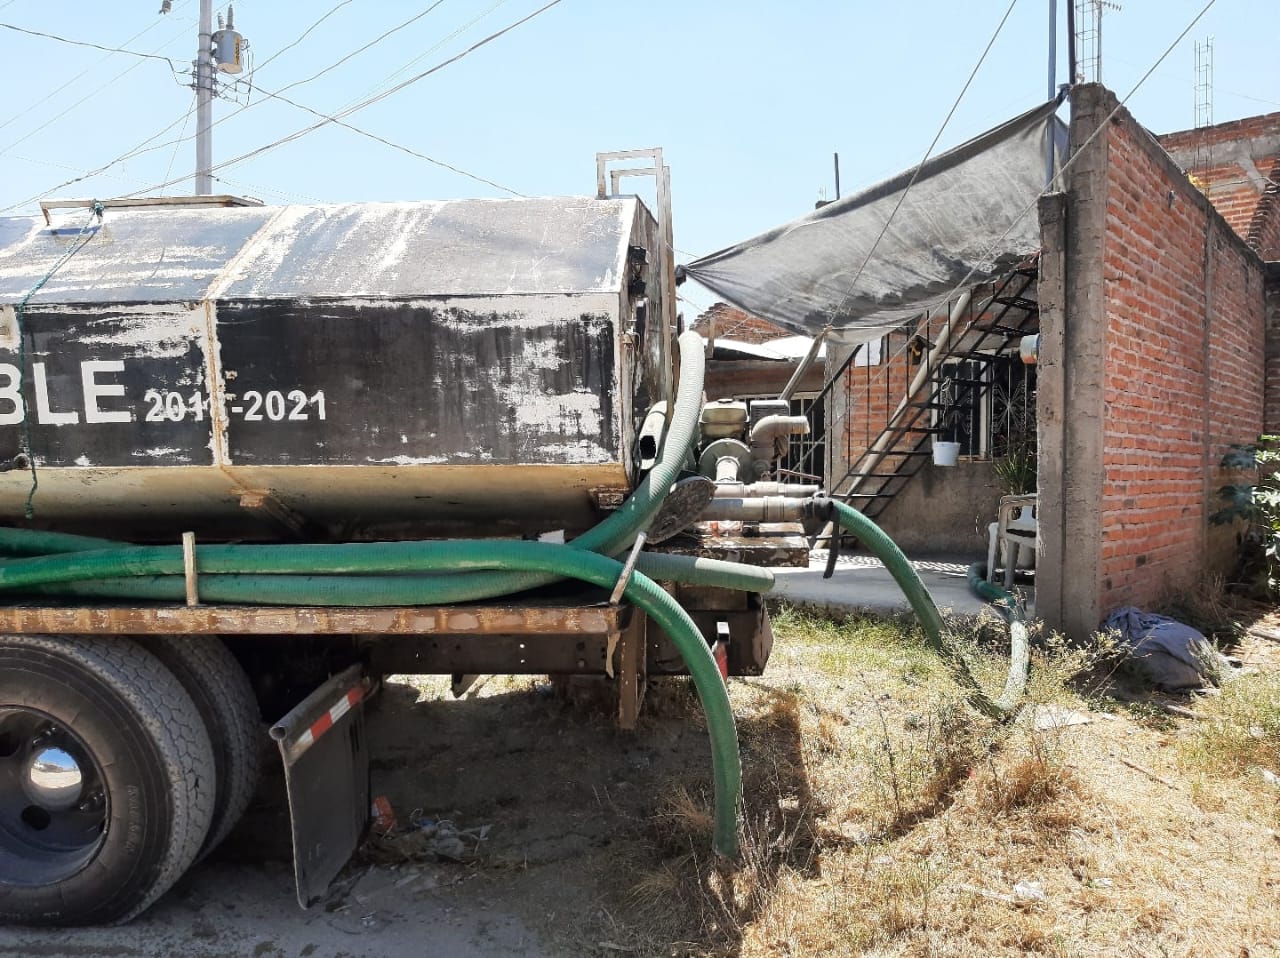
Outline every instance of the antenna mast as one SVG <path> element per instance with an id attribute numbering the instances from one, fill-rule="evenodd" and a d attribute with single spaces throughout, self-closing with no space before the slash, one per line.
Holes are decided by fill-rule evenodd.
<path id="1" fill-rule="evenodd" d="M 1194 96 L 1194 130 L 1203 130 L 1213 125 L 1213 37 L 1209 36 L 1202 42 L 1197 42 L 1195 46 L 1194 73 L 1195 77 Z M 1200 175 L 1212 167 L 1212 146 L 1207 135 L 1196 136 L 1190 172 L 1194 181 L 1208 194 L 1208 183 Z"/>
<path id="2" fill-rule="evenodd" d="M 1078 51 L 1077 61 L 1079 76 L 1071 78 L 1073 82 L 1101 82 L 1102 50 L 1102 26 L 1104 9 L 1121 10 L 1120 4 L 1109 0 L 1072 0 L 1075 4 L 1078 28 L 1076 35 L 1072 39 Z"/>

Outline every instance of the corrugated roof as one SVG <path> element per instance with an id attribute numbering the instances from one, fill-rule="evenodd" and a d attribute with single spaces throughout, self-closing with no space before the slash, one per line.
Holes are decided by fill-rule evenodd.
<path id="1" fill-rule="evenodd" d="M 631 228 L 639 203 L 635 199 L 560 198 L 465 200 L 216 209 L 109 210 L 90 241 L 55 273 L 31 301 L 37 303 L 196 301 L 212 296 L 223 298 L 367 297 L 396 298 L 448 295 L 609 292 L 621 289 Z M 0 302 L 17 303 L 57 263 L 89 218 L 78 209 L 46 226 L 42 217 L 0 218 Z"/>

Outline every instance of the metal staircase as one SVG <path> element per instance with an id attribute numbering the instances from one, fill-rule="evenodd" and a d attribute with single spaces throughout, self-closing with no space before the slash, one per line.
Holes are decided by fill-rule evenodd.
<path id="1" fill-rule="evenodd" d="M 828 436 L 844 435 L 849 467 L 840 480 L 831 482 L 831 493 L 873 519 L 880 514 L 932 456 L 932 438 L 948 430 L 936 423 L 956 408 L 944 391 L 954 386 L 970 386 L 969 402 L 983 403 L 993 384 L 991 375 L 945 379 L 937 374 L 946 362 L 959 359 L 983 369 L 1015 352 L 1020 337 L 1038 331 L 1038 304 L 1035 298 L 1038 269 L 1034 261 L 1019 267 L 995 282 L 992 294 L 975 307 L 971 300 L 965 314 L 939 337 L 945 344 L 929 342 L 929 320 L 923 320 L 916 331 L 905 334 L 903 345 L 875 367 L 855 367 L 865 371 L 865 383 L 857 390 L 851 382 L 845 390 L 845 406 L 840 420 L 829 423 Z M 874 433 L 868 428 L 859 442 L 850 426 L 860 418 L 869 424 L 873 401 L 888 414 L 884 426 Z M 911 380 L 920 383 L 914 392 L 893 378 L 910 368 Z M 909 354 L 918 355 L 924 374 L 909 365 Z M 853 361 L 853 354 L 832 381 L 846 375 Z M 863 449 L 854 457 L 854 448 Z"/>

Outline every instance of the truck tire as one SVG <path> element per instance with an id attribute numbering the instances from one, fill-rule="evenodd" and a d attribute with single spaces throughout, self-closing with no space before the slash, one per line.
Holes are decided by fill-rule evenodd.
<path id="1" fill-rule="evenodd" d="M 148 907 L 179 878 L 198 853 L 210 823 L 216 788 L 212 747 L 197 708 L 178 680 L 155 657 L 130 640 L 75 636 L 0 635 L 0 922 L 39 925 L 81 925 L 128 921 Z"/>
<path id="2" fill-rule="evenodd" d="M 239 821 L 250 802 L 257 787 L 260 769 L 260 747 L 266 739 L 260 719 L 258 705 L 247 675 L 222 641 L 215 636 L 197 637 L 182 635 L 150 635 L 137 637 L 140 644 L 159 659 L 178 679 L 197 707 L 212 744 L 216 779 L 216 792 L 211 824 L 196 860 L 202 859 L 223 841 Z"/>

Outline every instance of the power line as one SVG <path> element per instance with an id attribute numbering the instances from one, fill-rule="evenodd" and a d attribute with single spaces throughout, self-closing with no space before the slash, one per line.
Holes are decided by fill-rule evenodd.
<path id="1" fill-rule="evenodd" d="M 1097 126 L 1095 130 L 1063 164 L 1051 182 L 1035 196 L 1029 204 L 1019 212 L 1004 231 L 983 253 L 977 262 L 941 302 L 951 302 L 970 282 L 978 271 L 980 265 L 988 260 L 1000 247 L 1009 234 L 1025 216 L 1035 208 L 1041 198 L 1053 190 L 1060 182 L 1067 171 L 1101 133 L 1109 128 L 1112 120 L 1214 4 L 1217 0 L 1209 0 L 1204 7 L 1143 75 L 1131 90 Z M 845 412 L 828 424 L 829 433 L 848 416 Z"/>
<path id="2" fill-rule="evenodd" d="M 352 57 L 396 32 L 424 16 L 441 3 L 444 0 L 436 0 L 438 1 L 426 10 L 412 18 L 385 32 L 381 35 L 357 50 L 334 63 L 310 77 L 290 84 L 282 89 L 289 89 L 295 86 L 301 85 L 312 81 L 336 68 L 340 64 L 348 60 Z M 179 144 L 194 139 L 194 135 L 187 137 L 179 137 L 178 139 L 150 147 L 146 147 L 147 143 L 156 138 L 155 136 L 149 138 L 127 153 L 111 161 L 88 175 L 93 175 L 98 172 L 101 172 L 121 162 L 139 155 Z M 217 126 L 222 123 L 241 114 L 246 110 L 258 105 L 261 101 L 254 101 L 256 102 L 246 104 L 233 112 L 217 119 L 211 124 L 210 129 Z M 340 3 L 329 11 L 304 32 L 298 39 L 293 42 L 290 46 L 295 46 L 312 30 L 343 5 L 351 0 L 344 0 L 344 2 Z M 32 201 L 32 199 L 38 199 L 43 196 L 47 195 L 54 190 L 60 189 L 66 186 L 70 185 L 84 178 L 78 178 L 58 185 L 37 195 L 31 199 L 26 200 L 22 203 L 7 207 L 0 212 L 8 210 Z M 145 189 L 129 195 L 137 195 L 137 193 L 145 193 L 157 189 L 161 189 L 181 181 L 179 180 L 171 180 L 166 173 L 165 181 L 162 184 Z M 46 127 L 55 120 L 59 118 L 71 109 L 73 109 L 85 100 L 82 100 L 68 108 L 68 110 L 60 114 L 41 127 L 29 134 L 24 139 L 28 138 L 35 133 Z M 287 142 L 292 139 L 309 131 L 300 131 L 288 137 L 284 138 L 282 141 L 278 141 L 276 145 L 280 145 L 280 143 Z M 23 140 L 19 140 L 13 144 L 8 148 L 18 145 Z M 362 109 L 365 104 L 361 104 L 353 109 Z M 437 162 L 428 157 L 421 157 L 431 162 Z M 178 121 L 166 128 L 166 131 L 176 125 Z M 536 16 L 541 10 L 535 12 L 532 16 Z M 275 57 L 271 57 L 265 62 L 268 62 Z M 485 42 L 496 37 L 487 38 Z M 0 151 L 0 155 L 3 155 L 5 151 Z M 248 158 L 247 154 L 241 158 Z M 517 22 L 513 27 L 520 25 Z M 280 96 L 277 92 L 276 96 Z M 346 115 L 345 111 L 342 115 Z M 90 96 L 95 95 L 90 93 Z M 501 187 L 499 189 L 505 189 Z M 447 63 L 442 65 L 447 65 Z M 318 114 L 322 116 L 323 114 Z M 119 77 L 114 78 L 118 79 Z"/>
<path id="3" fill-rule="evenodd" d="M 185 123 L 195 109 L 194 104 L 184 114 L 140 143 L 130 151 L 104 165 L 37 193 L 23 200 L 0 209 L 0 213 L 10 211 L 40 199 L 66 187 L 103 173 L 117 164 L 149 150 L 144 148 L 147 144 L 168 132 L 174 127 Z"/>
<path id="4" fill-rule="evenodd" d="M 10 144 L 0 151 L 0 157 L 16 146 L 24 142 L 50 126 L 88 100 L 96 96 L 142 64 L 145 60 L 140 59 L 131 66 L 123 70 L 104 83 L 97 86 L 89 93 L 20 138 Z M 168 41 L 159 48 L 162 48 L 173 41 Z"/>
<path id="5" fill-rule="evenodd" d="M 12 159 L 44 167 L 53 167 L 79 173 L 85 173 L 84 168 L 52 160 L 32 157 L 14 153 L 7 154 Z M 111 178 L 137 184 L 145 183 L 146 181 L 134 176 L 118 173 L 107 173 L 102 174 Z M 42 193 L 41 196 L 47 195 Z"/>
<path id="6" fill-rule="evenodd" d="M 886 234 L 890 226 L 922 172 L 925 163 L 930 157 L 993 46 L 1003 29 L 1018 0 L 1012 0 L 953 104 L 937 133 L 920 161 L 877 237 L 861 263 L 832 315 L 833 320 L 851 294 L 859 278 Z"/>
<path id="7" fill-rule="evenodd" d="M 305 38 L 331 16 L 344 6 L 348 5 L 353 0 L 341 0 L 336 5 L 314 22 L 300 35 L 293 41 L 277 51 L 256 67 L 256 70 L 261 70 L 284 53 L 300 44 Z"/>
<path id="8" fill-rule="evenodd" d="M 311 76 L 286 85 L 282 90 L 287 90 L 313 81 L 337 68 L 337 67 L 410 25 L 435 10 L 445 0 L 436 0 L 431 5 L 421 12 L 387 31 Z"/>
<path id="9" fill-rule="evenodd" d="M 377 92 L 387 83 L 392 81 L 457 37 L 485 18 L 508 0 L 498 0 L 487 9 L 397 69 L 367 89 L 362 95 L 344 104 L 344 108 L 356 102 L 362 97 L 372 95 Z"/>
<path id="10" fill-rule="evenodd" d="M 183 118 L 182 126 L 179 132 L 179 142 L 175 144 L 174 151 L 170 158 L 169 163 L 166 169 L 165 179 L 168 179 L 178 154 L 182 137 L 185 132 L 187 122 L 192 114 L 197 109 L 197 98 L 193 95 L 192 105 Z"/>
<path id="11" fill-rule="evenodd" d="M 1041 197 L 1045 196 L 1061 183 L 1067 171 L 1101 133 L 1109 128 L 1111 121 L 1147 80 L 1217 1 L 1209 0 L 1206 4 L 1187 26 L 1143 75 L 1129 92 L 1064 163 L 1052 180 L 1010 223 L 1003 233 L 991 244 L 978 261 L 979 265 L 986 261 L 999 247 L 1014 228 L 1038 203 Z M 978 266 L 974 266 L 948 296 L 948 300 L 959 293 L 977 271 Z"/>
<path id="12" fill-rule="evenodd" d="M 442 168 L 512 195 L 522 197 L 526 195 L 478 174 L 473 173 L 351 124 L 335 116 L 325 114 L 293 100 L 259 86 L 258 91 L 269 97 L 280 100 L 289 105 L 372 140 Z"/>
<path id="13" fill-rule="evenodd" d="M 0 123 L 0 129 L 3 129 L 32 112 L 64 90 L 73 85 L 101 64 L 110 59 L 111 53 L 87 67 L 39 100 Z M 163 21 L 156 19 L 148 26 L 124 41 L 122 45 L 127 45 L 142 36 L 159 26 Z M 168 45 L 174 41 L 169 40 L 161 48 Z"/>
<path id="14" fill-rule="evenodd" d="M 1 28 L 32 36 L 48 39 L 75 46 L 95 49 L 109 53 L 121 53 L 141 58 L 158 60 L 167 64 L 174 73 L 178 72 L 171 59 L 159 55 L 140 52 L 119 47 L 110 47 L 86 41 L 75 40 L 67 37 L 28 29 L 7 23 L 0 23 Z"/>
<path id="15" fill-rule="evenodd" d="M 369 98 L 330 117 L 259 147 L 214 165 L 212 169 L 223 169 L 256 157 L 295 140 L 378 102 L 465 58 L 472 53 L 533 19 L 562 2 L 562 0 L 551 0 L 535 11 L 478 41 L 463 51 L 375 96 Z M 178 181 L 167 181 L 130 195 L 167 187 Z"/>

